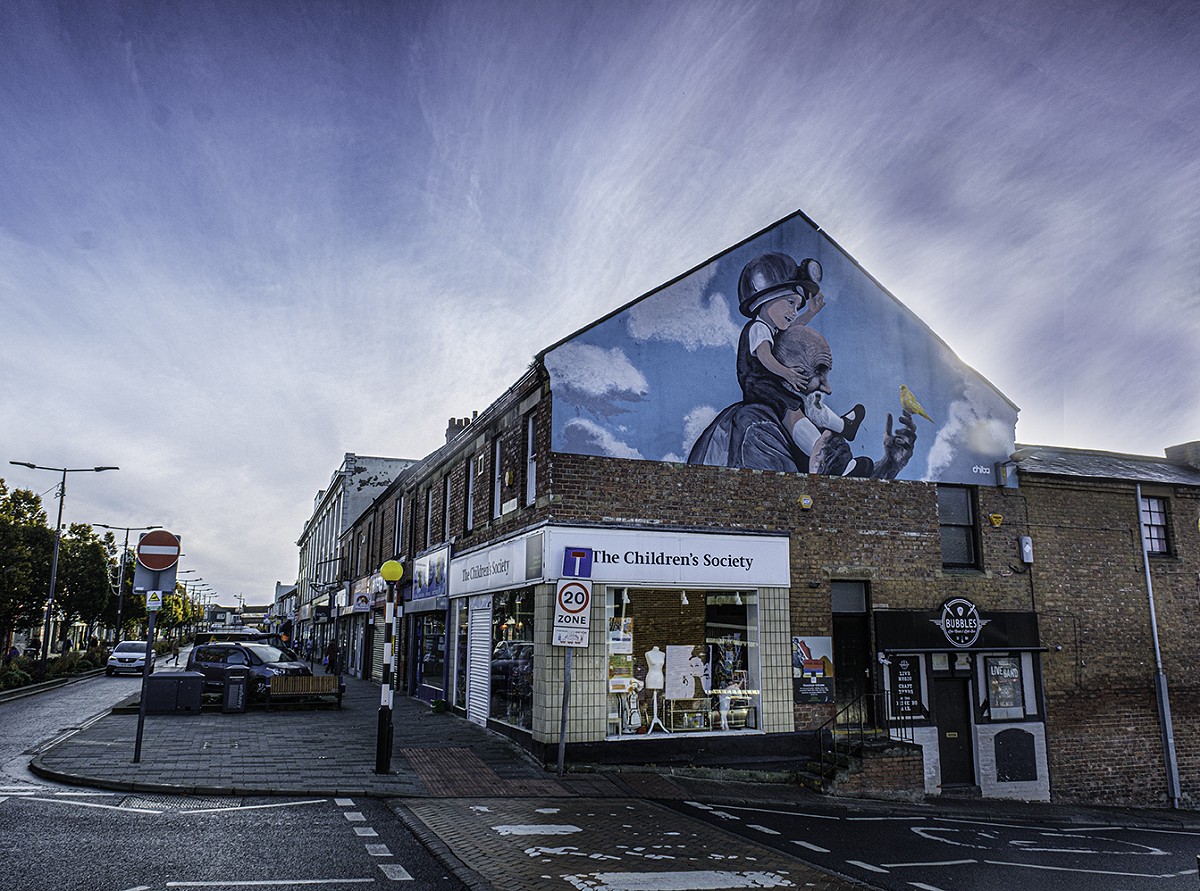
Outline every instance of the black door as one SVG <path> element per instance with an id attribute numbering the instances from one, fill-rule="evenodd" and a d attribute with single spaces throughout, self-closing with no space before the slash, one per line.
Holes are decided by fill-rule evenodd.
<path id="1" fill-rule="evenodd" d="M 870 645 L 867 614 L 833 614 L 833 653 L 836 703 L 838 712 L 854 703 L 858 703 L 839 717 L 839 723 L 868 724 L 873 720 L 870 699 L 859 699 L 865 694 L 872 691 Z"/>
<path id="2" fill-rule="evenodd" d="M 975 781 L 971 735 L 971 726 L 969 696 L 970 681 L 966 678 L 937 678 L 935 682 L 935 713 L 938 730 L 939 752 L 942 786 L 974 785 Z"/>

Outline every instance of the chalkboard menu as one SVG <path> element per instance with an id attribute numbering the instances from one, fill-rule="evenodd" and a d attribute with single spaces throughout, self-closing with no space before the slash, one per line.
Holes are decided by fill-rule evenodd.
<path id="1" fill-rule="evenodd" d="M 920 690 L 920 662 L 917 656 L 892 656 L 889 667 L 892 698 L 892 713 L 896 716 L 918 716 L 923 713 Z"/>

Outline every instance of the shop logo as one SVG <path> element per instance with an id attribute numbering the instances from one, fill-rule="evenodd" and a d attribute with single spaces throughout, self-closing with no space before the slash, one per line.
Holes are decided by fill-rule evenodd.
<path id="1" fill-rule="evenodd" d="M 977 642 L 984 626 L 992 620 L 981 618 L 975 605 L 964 598 L 954 598 L 944 603 L 940 619 L 929 620 L 941 628 L 948 641 L 956 647 L 963 648 L 972 646 Z"/>

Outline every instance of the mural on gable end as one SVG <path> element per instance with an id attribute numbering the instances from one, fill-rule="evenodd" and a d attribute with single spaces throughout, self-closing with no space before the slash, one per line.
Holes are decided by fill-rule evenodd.
<path id="1" fill-rule="evenodd" d="M 553 449 L 560 452 L 770 470 L 994 485 L 994 463 L 1006 461 L 1014 446 L 1017 408 L 977 373 L 967 366 L 921 321 L 885 291 L 804 216 L 797 214 L 553 347 L 543 355 L 553 391 Z"/>

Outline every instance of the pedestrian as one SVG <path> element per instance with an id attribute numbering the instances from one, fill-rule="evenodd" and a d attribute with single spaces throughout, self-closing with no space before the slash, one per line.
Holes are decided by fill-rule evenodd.
<path id="1" fill-rule="evenodd" d="M 326 649 L 325 658 L 326 672 L 330 674 L 336 673 L 336 666 L 338 650 L 336 640 L 330 640 Z"/>
<path id="2" fill-rule="evenodd" d="M 20 657 L 20 652 L 16 645 L 12 645 L 8 650 L 3 660 L 5 665 L 7 665 L 16 659 Z"/>
<path id="3" fill-rule="evenodd" d="M 178 667 L 179 661 L 180 649 L 178 639 L 173 639 L 171 645 L 171 655 L 174 665 Z"/>

